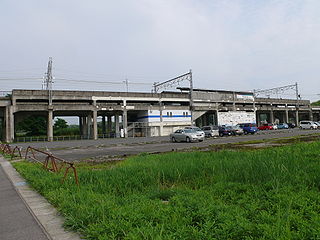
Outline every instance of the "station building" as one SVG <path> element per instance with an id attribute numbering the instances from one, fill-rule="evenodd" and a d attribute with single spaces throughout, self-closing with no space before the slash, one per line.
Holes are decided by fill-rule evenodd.
<path id="1" fill-rule="evenodd" d="M 54 90 L 49 94 L 47 90 L 13 90 L 6 96 L 0 97 L 0 137 L 2 141 L 12 142 L 18 140 L 15 129 L 18 122 L 32 115 L 44 116 L 47 120 L 47 141 L 55 140 L 53 133 L 53 122 L 55 117 L 65 117 L 72 116 L 78 118 L 80 134 L 82 138 L 96 139 L 100 137 L 122 137 L 157 136 L 166 136 L 176 129 L 195 124 L 200 127 L 208 125 L 234 125 L 240 123 L 258 123 L 256 124 L 291 122 L 297 124 L 302 120 L 320 120 L 320 108 L 312 107 L 309 100 L 292 99 L 258 98 L 251 92 L 198 89 L 193 89 L 192 96 L 189 88 L 178 88 L 178 91 L 172 92 L 151 93 L 94 91 L 62 91 Z M 98 132 L 98 121 L 102 126 L 102 131 Z"/>

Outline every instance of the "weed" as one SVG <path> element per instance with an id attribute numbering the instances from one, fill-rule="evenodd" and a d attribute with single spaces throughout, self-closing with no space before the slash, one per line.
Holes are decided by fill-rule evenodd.
<path id="1" fill-rule="evenodd" d="M 75 186 L 71 180 L 62 186 L 59 181 L 61 177 L 42 170 L 40 166 L 26 162 L 18 162 L 12 163 L 35 189 L 45 196 L 66 217 L 65 226 L 82 233 L 88 239 L 320 239 L 320 233 L 320 141 L 315 142 L 300 143 L 282 147 L 262 149 L 253 151 L 233 151 L 222 149 L 216 152 L 175 152 L 157 155 L 141 154 L 116 164 L 79 165 L 78 170 L 80 187 Z"/>

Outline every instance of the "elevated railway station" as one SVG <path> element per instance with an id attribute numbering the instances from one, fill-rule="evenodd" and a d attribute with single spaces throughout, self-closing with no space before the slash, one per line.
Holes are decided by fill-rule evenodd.
<path id="1" fill-rule="evenodd" d="M 255 122 L 259 125 L 265 122 L 275 123 L 282 122 L 298 124 L 302 120 L 320 120 L 320 108 L 311 107 L 309 100 L 282 99 L 268 98 L 258 98 L 251 92 L 193 89 L 192 98 L 188 88 L 179 88 L 179 92 L 144 93 L 130 92 L 79 91 L 62 91 L 54 90 L 49 94 L 47 90 L 14 90 L 8 95 L 0 98 L 0 136 L 3 141 L 11 142 L 16 139 L 16 125 L 25 118 L 33 115 L 44 116 L 47 120 L 47 140 L 51 142 L 54 138 L 53 133 L 53 123 L 55 117 L 62 117 L 73 116 L 78 118 L 80 134 L 86 138 L 95 139 L 99 138 L 98 129 L 98 118 L 102 123 L 102 134 L 109 134 L 115 137 L 154 136 L 164 136 L 179 128 L 194 124 L 198 126 L 228 124 L 232 125 L 245 122 Z"/>

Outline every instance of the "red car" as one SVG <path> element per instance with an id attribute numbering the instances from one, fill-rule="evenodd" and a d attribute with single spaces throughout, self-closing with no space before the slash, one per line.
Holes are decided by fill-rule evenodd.
<path id="1" fill-rule="evenodd" d="M 259 130 L 273 130 L 273 125 L 271 124 L 263 124 L 263 125 L 258 127 Z"/>

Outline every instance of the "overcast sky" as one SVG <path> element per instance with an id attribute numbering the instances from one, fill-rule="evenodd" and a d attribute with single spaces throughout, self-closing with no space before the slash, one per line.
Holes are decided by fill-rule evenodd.
<path id="1" fill-rule="evenodd" d="M 153 82 L 166 80 L 192 70 L 194 74 L 194 84 L 196 88 L 235 90 L 248 90 L 268 88 L 292 84 L 298 81 L 302 97 L 306 99 L 315 99 L 320 98 L 320 69 L 320 0 L 314 0 L 130 0 L 109 1 L 105 0 L 56 0 L 52 1 L 36 0 L 0 0 L 0 90 L 10 90 L 16 88 L 41 89 L 41 79 L 44 75 L 49 57 L 53 58 L 53 73 L 55 77 L 54 89 L 76 89 L 89 90 L 126 91 L 123 82 L 127 77 L 130 90 L 150 91 Z M 102 84 L 96 82 L 115 82 L 120 84 Z M 83 79 L 93 83 L 81 82 Z M 69 80 L 81 80 L 76 83 Z"/>

